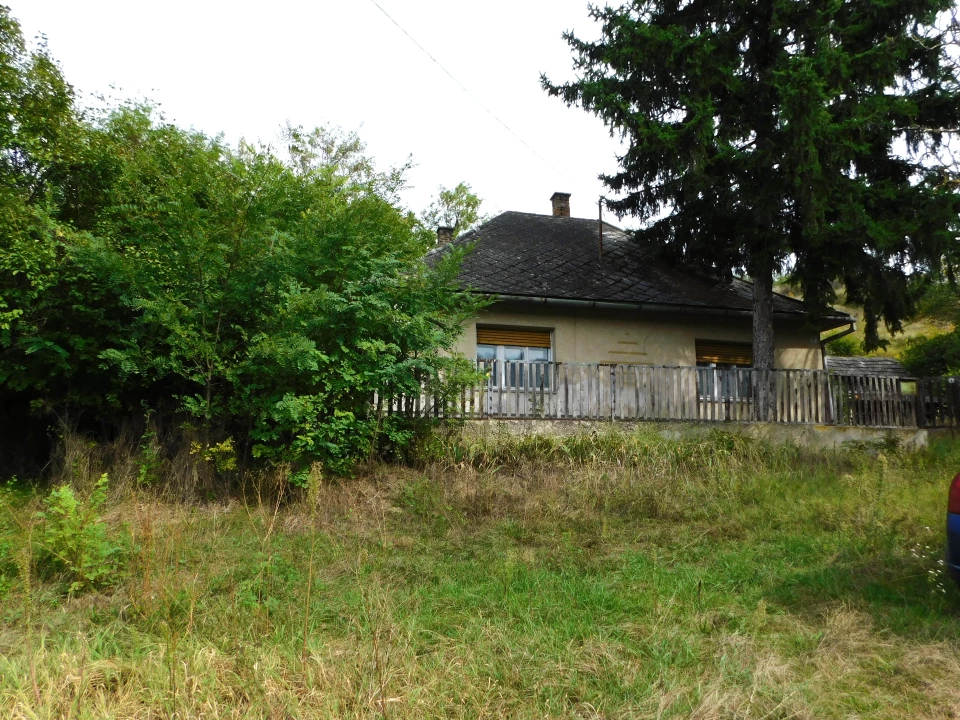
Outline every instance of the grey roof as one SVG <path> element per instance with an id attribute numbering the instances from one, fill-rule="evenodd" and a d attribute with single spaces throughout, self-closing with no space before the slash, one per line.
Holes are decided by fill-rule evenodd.
<path id="1" fill-rule="evenodd" d="M 738 278 L 728 282 L 656 261 L 625 232 L 607 223 L 603 224 L 603 255 L 598 254 L 598 222 L 594 220 L 506 211 L 459 238 L 450 245 L 461 246 L 474 243 L 473 251 L 464 259 L 460 275 L 462 285 L 477 292 L 502 296 L 582 300 L 636 304 L 669 305 L 687 308 L 752 310 L 752 285 Z M 800 316 L 805 312 L 801 302 L 775 293 L 774 313 Z M 831 309 L 825 327 L 851 321 L 844 313 Z M 427 257 L 428 263 L 446 252 L 449 245 L 432 250 Z"/>
<path id="2" fill-rule="evenodd" d="M 896 377 L 911 377 L 910 373 L 896 359 L 885 357 L 846 357 L 828 355 L 824 357 L 826 369 L 838 375 L 862 375 Z"/>

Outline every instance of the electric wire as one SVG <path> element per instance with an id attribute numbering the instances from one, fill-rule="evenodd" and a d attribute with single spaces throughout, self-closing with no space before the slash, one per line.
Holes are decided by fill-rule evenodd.
<path id="1" fill-rule="evenodd" d="M 380 11 L 386 17 L 412 42 L 431 60 L 467 95 L 532 153 L 558 175 L 565 178 L 563 174 L 542 156 L 519 135 L 477 98 L 448 70 L 434 57 L 381 6 L 376 0 L 370 0 Z"/>

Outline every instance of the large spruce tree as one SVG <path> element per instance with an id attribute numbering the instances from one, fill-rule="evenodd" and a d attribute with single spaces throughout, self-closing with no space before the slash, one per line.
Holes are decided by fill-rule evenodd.
<path id="1" fill-rule="evenodd" d="M 564 36 L 574 51 L 577 80 L 560 85 L 542 77 L 546 91 L 599 116 L 627 144 L 617 173 L 600 177 L 618 197 L 607 204 L 619 216 L 634 215 L 644 222 L 637 238 L 673 257 L 721 275 L 747 273 L 754 282 L 754 365 L 759 368 L 773 368 L 772 284 L 775 273 L 787 271 L 798 281 L 812 321 L 835 296 L 835 284 L 845 286 L 847 299 L 864 307 L 867 348 L 878 346 L 880 320 L 895 332 L 910 309 L 910 275 L 935 266 L 956 236 L 958 201 L 950 170 L 942 159 L 960 122 L 960 104 L 952 2 L 945 0 L 635 0 L 617 8 L 590 7 L 590 16 L 602 25 L 599 41 L 583 41 L 570 32 Z"/>

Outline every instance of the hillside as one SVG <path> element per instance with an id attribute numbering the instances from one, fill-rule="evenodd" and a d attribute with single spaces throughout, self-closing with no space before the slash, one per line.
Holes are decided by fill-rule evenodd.
<path id="1" fill-rule="evenodd" d="M 937 317 L 921 315 L 903 325 L 903 332 L 893 335 L 882 324 L 879 333 L 882 339 L 889 341 L 887 346 L 868 353 L 863 352 L 864 329 L 862 308 L 846 304 L 841 296 L 841 301 L 833 304 L 835 308 L 857 318 L 857 331 L 841 340 L 828 346 L 828 354 L 864 355 L 899 358 L 902 349 L 911 338 L 923 336 L 932 336 L 952 331 L 955 325 Z M 789 284 L 781 282 L 776 285 L 776 292 L 800 299 L 801 295 Z M 822 333 L 821 338 L 825 338 L 844 330 L 841 328 Z"/>

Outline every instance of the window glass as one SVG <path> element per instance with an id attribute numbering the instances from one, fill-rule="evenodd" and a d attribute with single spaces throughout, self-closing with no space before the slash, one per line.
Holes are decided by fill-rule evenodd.
<path id="1" fill-rule="evenodd" d="M 551 347 L 533 347 L 509 344 L 494 344 L 488 341 L 477 343 L 477 361 L 493 366 L 490 381 L 493 387 L 519 388 L 536 390 L 549 387 L 552 375 L 552 367 L 543 365 L 552 361 Z M 484 337 L 496 337 L 495 331 L 489 331 Z M 497 331 L 502 335 L 506 335 L 509 331 Z M 478 339 L 482 339 L 480 330 L 478 330 Z"/>
<path id="2" fill-rule="evenodd" d="M 524 352 L 526 348 L 511 346 L 500 346 L 502 349 L 502 357 L 506 364 L 505 369 L 505 381 L 508 387 L 521 387 L 525 386 L 523 368 L 519 363 L 524 360 Z"/>
<path id="3" fill-rule="evenodd" d="M 482 344 L 478 344 L 477 349 L 477 361 L 491 361 L 497 359 L 497 346 Z"/>

